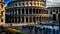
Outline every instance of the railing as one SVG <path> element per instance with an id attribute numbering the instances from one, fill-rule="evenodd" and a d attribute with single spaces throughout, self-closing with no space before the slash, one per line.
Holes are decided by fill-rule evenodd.
<path id="1" fill-rule="evenodd" d="M 35 29 L 37 34 L 39 33 L 42 34 L 60 34 L 59 31 L 59 26 L 53 25 L 54 26 L 50 25 L 37 25 Z"/>
<path id="2" fill-rule="evenodd" d="M 59 26 L 48 26 L 48 25 L 36 25 L 34 29 L 34 25 L 28 25 L 29 27 L 27 27 L 27 29 L 21 31 L 25 32 L 25 34 L 30 33 L 30 34 L 60 34 L 60 31 L 59 31 Z M 31 31 L 28 30 L 30 27 L 33 26 L 33 28 L 30 29 Z M 22 27 L 22 26 L 15 27 L 18 29 L 18 28 Z M 24 25 L 23 25 L 24 26 Z"/>
<path id="3" fill-rule="evenodd" d="M 35 29 L 33 25 L 33 28 L 31 28 L 31 26 L 29 26 L 29 28 L 27 27 L 28 28 L 26 31 L 23 32 L 29 33 L 30 32 L 30 34 L 60 34 L 59 32 L 59 26 L 43 26 L 43 25 L 40 25 L 40 26 L 37 25 L 37 26 L 35 26 Z M 30 31 L 26 32 L 29 29 Z M 30 30 L 29 28 L 31 28 Z"/>
<path id="4" fill-rule="evenodd" d="M 57 30 L 46 28 L 44 28 L 40 30 L 40 33 L 43 34 L 59 34 L 59 30 Z"/>

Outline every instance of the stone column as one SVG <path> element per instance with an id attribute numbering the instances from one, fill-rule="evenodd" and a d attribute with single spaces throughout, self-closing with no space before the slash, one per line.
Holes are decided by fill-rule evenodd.
<path id="1" fill-rule="evenodd" d="M 10 18 L 10 23 L 11 21 L 11 16 Z"/>
<path id="2" fill-rule="evenodd" d="M 58 13 L 56 16 L 57 22 L 59 18 L 58 17 Z"/>
<path id="3" fill-rule="evenodd" d="M 41 22 L 40 15 L 39 17 L 39 22 Z"/>
<path id="4" fill-rule="evenodd" d="M 38 18 L 38 23 L 39 21 L 39 16 Z"/>
<path id="5" fill-rule="evenodd" d="M 15 22 L 15 16 L 14 18 L 14 24 Z"/>
<path id="6" fill-rule="evenodd" d="M 38 15 L 39 13 L 39 7 L 38 9 Z"/>
<path id="7" fill-rule="evenodd" d="M 16 17 L 12 17 L 14 18 Z M 14 20 L 15 19 L 13 19 L 13 20 Z"/>
<path id="8" fill-rule="evenodd" d="M 22 14 L 22 8 L 20 8 L 21 12 L 21 16 Z"/>
<path id="9" fill-rule="evenodd" d="M 22 17 L 20 17 L 21 19 L 21 24 L 22 22 Z"/>
<path id="10" fill-rule="evenodd" d="M 13 16 L 14 14 L 14 8 L 13 10 Z"/>
<path id="11" fill-rule="evenodd" d="M 28 24 L 29 22 L 29 16 L 28 18 Z"/>
<path id="12" fill-rule="evenodd" d="M 38 20 L 36 15 L 36 22 L 37 24 L 37 20 Z"/>
<path id="13" fill-rule="evenodd" d="M 42 23 L 43 21 L 43 15 L 42 17 Z"/>
<path id="14" fill-rule="evenodd" d="M 15 8 L 14 10 L 14 16 L 15 14 Z"/>
<path id="15" fill-rule="evenodd" d="M 26 24 L 26 17 L 24 15 L 24 21 Z"/>
<path id="16" fill-rule="evenodd" d="M 31 17 L 32 19 L 32 24 L 33 22 L 33 16 Z"/>
<path id="17" fill-rule="evenodd" d="M 41 23 L 42 21 L 42 16 L 41 18 Z"/>
<path id="18" fill-rule="evenodd" d="M 20 8 L 17 8 L 17 15 L 19 15 L 18 10 Z"/>
<path id="19" fill-rule="evenodd" d="M 18 22 L 18 16 L 17 18 L 17 24 Z"/>
<path id="20" fill-rule="evenodd" d="M 44 23 L 45 21 L 45 16 L 44 18 Z"/>
<path id="21" fill-rule="evenodd" d="M 47 21 L 47 16 L 46 18 L 46 23 Z"/>
<path id="22" fill-rule="evenodd" d="M 29 14 L 29 7 L 28 9 L 28 16 Z"/>
<path id="23" fill-rule="evenodd" d="M 39 17 L 37 15 L 38 19 L 37 22 L 39 22 Z"/>
<path id="24" fill-rule="evenodd" d="M 43 23 L 44 21 L 44 15 L 42 19 L 43 19 Z"/>
<path id="25" fill-rule="evenodd" d="M 33 8 L 31 8 L 32 10 L 32 15 L 33 13 Z"/>
<path id="26" fill-rule="evenodd" d="M 46 16 L 45 18 L 45 23 L 46 21 Z"/>
<path id="27" fill-rule="evenodd" d="M 35 12 L 37 15 L 37 11 L 36 13 L 37 9 L 38 8 L 35 8 Z"/>
<path id="28" fill-rule="evenodd" d="M 24 13 L 26 16 L 26 8 L 24 8 Z"/>
<path id="29" fill-rule="evenodd" d="M 18 16 L 18 9 L 16 7 L 17 12 L 16 10 Z"/>
<path id="30" fill-rule="evenodd" d="M 41 10 L 41 15 L 42 13 L 42 8 Z"/>
<path id="31" fill-rule="evenodd" d="M 20 18 L 19 16 L 20 20 L 19 22 L 21 22 L 21 16 Z"/>
<path id="32" fill-rule="evenodd" d="M 16 20 L 17 22 L 17 18 L 16 16 Z"/>

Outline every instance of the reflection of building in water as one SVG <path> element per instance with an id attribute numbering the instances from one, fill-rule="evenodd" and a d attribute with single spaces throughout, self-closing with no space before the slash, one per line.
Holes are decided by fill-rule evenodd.
<path id="1" fill-rule="evenodd" d="M 5 11 L 4 0 L 0 0 L 0 25 L 3 24 L 5 24 Z"/>
<path id="2" fill-rule="evenodd" d="M 47 8 L 49 16 L 54 19 L 51 19 L 55 21 L 60 21 L 60 7 L 49 7 Z"/>
<path id="3" fill-rule="evenodd" d="M 48 21 L 48 17 L 47 13 L 49 12 L 45 11 L 45 5 L 46 1 L 44 0 L 17 0 L 19 1 L 16 0 L 14 1 L 13 1 L 9 3 L 8 4 L 7 8 L 6 9 L 7 14 L 6 15 L 6 23 L 35 23 L 35 22 L 39 23 L 37 22 L 42 23 L 47 23 Z"/>

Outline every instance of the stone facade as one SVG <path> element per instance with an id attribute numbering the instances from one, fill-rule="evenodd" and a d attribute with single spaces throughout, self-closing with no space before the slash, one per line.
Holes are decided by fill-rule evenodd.
<path id="1" fill-rule="evenodd" d="M 50 20 L 59 22 L 60 20 L 60 7 L 48 7 L 47 9 L 49 17 L 50 17 Z"/>
<path id="2" fill-rule="evenodd" d="M 48 19 L 49 21 L 48 17 L 48 13 L 45 9 L 45 7 L 46 1 L 44 0 L 19 0 L 21 1 L 17 0 L 19 1 L 16 0 L 14 1 L 13 1 L 7 4 L 9 5 L 6 7 L 6 14 L 7 12 L 6 17 L 6 23 L 25 23 L 23 24 L 28 23 L 48 23 Z M 8 19 L 8 20 L 7 21 L 7 19 Z"/>
<path id="3" fill-rule="evenodd" d="M 0 0 L 0 25 L 5 24 L 5 11 L 4 0 Z"/>

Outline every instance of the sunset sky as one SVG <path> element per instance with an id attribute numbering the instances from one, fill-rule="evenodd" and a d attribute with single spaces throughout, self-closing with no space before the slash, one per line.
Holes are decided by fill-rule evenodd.
<path id="1" fill-rule="evenodd" d="M 60 7 L 60 0 L 46 0 L 46 7 Z M 6 5 L 10 2 L 14 0 L 5 0 L 5 5 Z"/>

